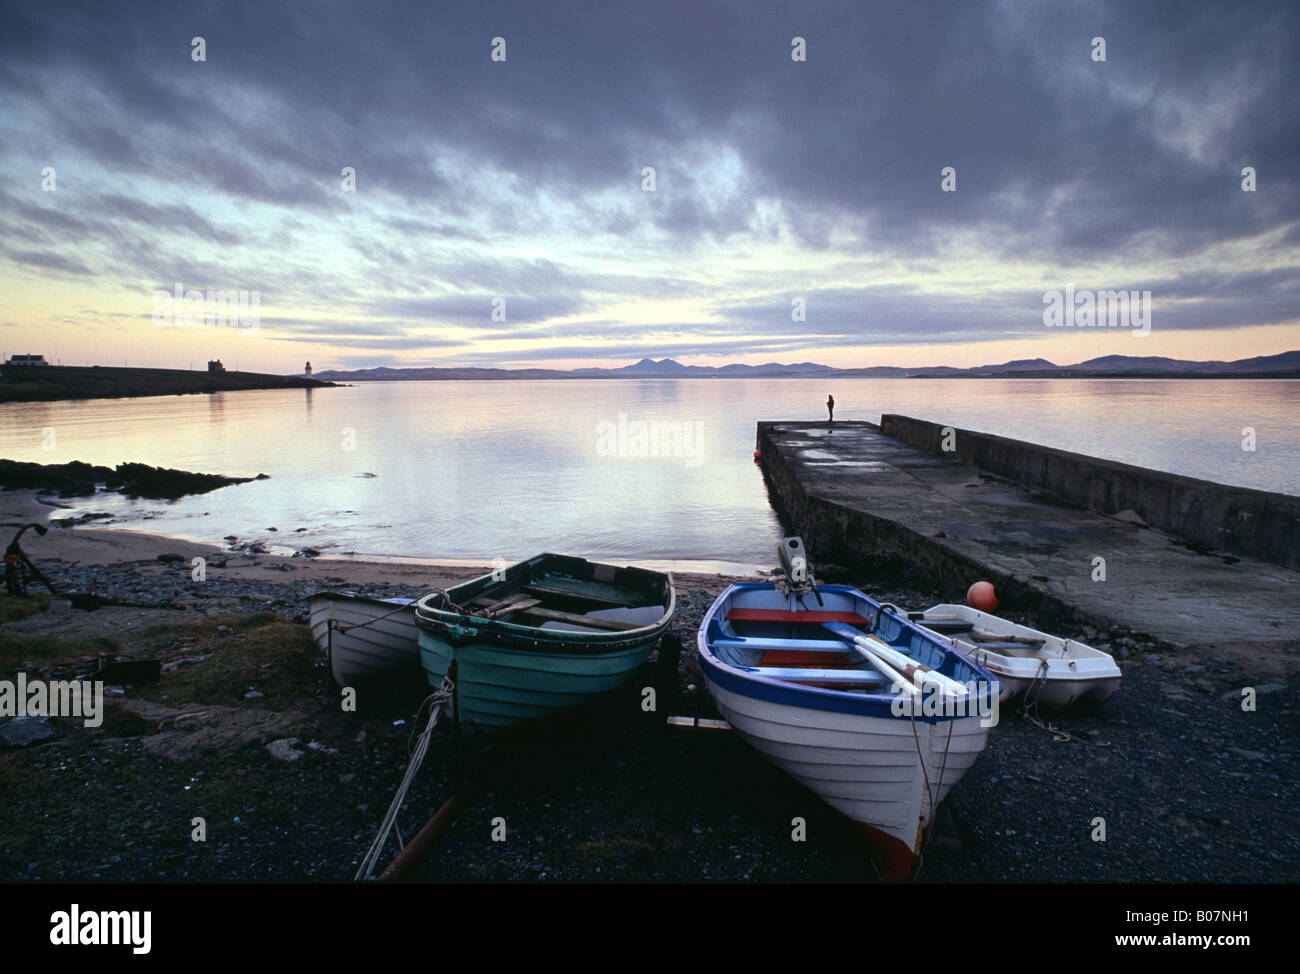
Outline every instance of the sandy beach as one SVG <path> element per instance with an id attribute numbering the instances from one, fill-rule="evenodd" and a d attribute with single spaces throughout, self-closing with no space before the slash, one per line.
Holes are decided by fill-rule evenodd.
<path id="1" fill-rule="evenodd" d="M 295 558 L 274 553 L 246 555 L 212 544 L 140 530 L 96 527 L 91 523 L 68 528 L 52 527 L 44 537 L 29 531 L 23 538 L 24 551 L 39 567 L 43 559 L 54 559 L 81 566 L 133 564 L 144 577 L 178 572 L 177 563 L 158 563 L 159 554 L 180 554 L 186 574 L 195 556 L 204 558 L 213 577 L 246 579 L 285 584 L 287 572 L 292 572 L 293 581 L 305 584 L 343 579 L 352 584 L 370 586 L 390 585 L 432 589 L 446 587 L 491 571 L 491 564 L 450 563 L 404 557 L 382 560 L 337 557 Z M 0 490 L 0 528 L 17 529 L 27 523 L 48 524 L 50 516 L 58 513 L 57 500 L 36 490 Z M 731 578 L 725 575 L 674 571 L 674 579 L 682 586 L 714 586 Z"/>

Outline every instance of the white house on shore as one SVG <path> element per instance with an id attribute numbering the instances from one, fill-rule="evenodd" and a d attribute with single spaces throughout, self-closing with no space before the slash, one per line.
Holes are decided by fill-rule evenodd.
<path id="1" fill-rule="evenodd" d="M 4 365 L 23 366 L 49 366 L 43 355 L 29 354 L 12 355 L 5 361 Z"/>

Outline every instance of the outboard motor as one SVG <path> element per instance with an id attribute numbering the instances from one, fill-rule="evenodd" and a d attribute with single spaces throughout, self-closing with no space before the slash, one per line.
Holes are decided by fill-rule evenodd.
<path id="1" fill-rule="evenodd" d="M 772 572 L 772 579 L 775 586 L 785 594 L 799 596 L 810 591 L 816 596 L 819 606 L 822 602 L 801 537 L 790 536 L 783 539 L 779 548 L 780 567 Z"/>
<path id="2" fill-rule="evenodd" d="M 783 538 L 779 551 L 780 565 L 790 582 L 796 584 L 802 582 L 811 575 L 801 538 L 794 536 Z"/>

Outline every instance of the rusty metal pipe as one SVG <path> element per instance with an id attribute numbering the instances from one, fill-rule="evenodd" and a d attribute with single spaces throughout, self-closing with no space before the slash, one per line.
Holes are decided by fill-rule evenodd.
<path id="1" fill-rule="evenodd" d="M 483 775 L 477 775 L 449 798 L 395 858 L 379 877 L 380 882 L 393 882 L 402 880 L 410 871 L 429 851 L 440 835 L 450 826 L 465 804 L 482 786 Z"/>

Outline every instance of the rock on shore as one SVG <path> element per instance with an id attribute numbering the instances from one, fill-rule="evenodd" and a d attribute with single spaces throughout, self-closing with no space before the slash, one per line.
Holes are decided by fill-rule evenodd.
<path id="1" fill-rule="evenodd" d="M 39 489 L 53 491 L 64 497 L 93 495 L 101 483 L 106 491 L 120 492 L 130 497 L 173 499 L 189 494 L 207 493 L 225 486 L 268 478 L 264 473 L 253 479 L 191 472 L 136 463 L 119 463 L 116 468 L 93 465 L 78 461 L 61 464 L 42 464 L 0 459 L 0 489 Z"/>

